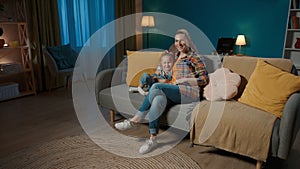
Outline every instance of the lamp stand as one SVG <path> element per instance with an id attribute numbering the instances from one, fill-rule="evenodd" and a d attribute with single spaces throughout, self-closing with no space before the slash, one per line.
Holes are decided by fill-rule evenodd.
<path id="1" fill-rule="evenodd" d="M 241 54 L 241 46 L 243 45 L 239 45 L 239 51 L 237 55 L 238 56 L 242 56 L 244 54 Z"/>
<path id="2" fill-rule="evenodd" d="M 149 30 L 147 30 L 147 48 L 149 48 Z"/>
<path id="3" fill-rule="evenodd" d="M 147 28 L 147 33 L 146 37 L 147 39 L 146 38 L 147 42 L 147 48 L 149 48 L 149 28 Z"/>

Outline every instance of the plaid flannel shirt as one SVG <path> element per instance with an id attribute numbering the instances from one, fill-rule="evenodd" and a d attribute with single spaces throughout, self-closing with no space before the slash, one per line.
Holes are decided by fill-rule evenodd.
<path id="1" fill-rule="evenodd" d="M 200 87 L 201 87 L 205 86 L 208 82 L 208 73 L 205 67 L 205 65 L 203 59 L 197 54 L 194 51 L 190 50 L 187 54 L 187 56 L 176 61 L 173 67 L 173 72 L 172 83 L 173 83 L 177 80 L 175 79 L 188 78 L 196 78 L 197 80 L 198 85 L 196 86 L 192 86 L 191 84 L 187 83 L 178 85 L 180 89 L 180 93 L 184 95 L 189 96 L 193 98 L 199 98 L 200 91 Z"/>

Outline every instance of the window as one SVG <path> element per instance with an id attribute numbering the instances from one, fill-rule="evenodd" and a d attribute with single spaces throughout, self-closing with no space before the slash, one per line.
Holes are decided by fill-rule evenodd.
<path id="1" fill-rule="evenodd" d="M 114 1 L 110 0 L 57 0 L 58 4 L 58 7 L 60 22 L 61 35 L 62 45 L 70 43 L 72 47 L 81 48 L 95 32 L 106 24 L 114 19 Z M 106 32 L 102 35 L 96 35 L 101 37 L 101 43 L 102 47 L 106 47 L 106 45 L 110 39 L 106 38 Z"/>

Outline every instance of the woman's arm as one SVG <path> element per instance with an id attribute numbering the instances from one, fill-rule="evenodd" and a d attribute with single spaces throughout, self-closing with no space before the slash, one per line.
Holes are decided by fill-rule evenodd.
<path id="1" fill-rule="evenodd" d="M 208 73 L 205 66 L 204 62 L 199 55 L 193 55 L 193 57 L 191 59 L 191 64 L 194 68 L 192 72 L 193 73 L 199 87 L 200 86 L 205 86 L 208 82 L 209 78 Z"/>
<path id="2" fill-rule="evenodd" d="M 180 78 L 182 79 L 177 79 L 175 82 L 175 84 L 181 84 L 188 83 L 193 86 L 199 85 L 198 84 L 198 82 L 196 78 Z"/>
<path id="3" fill-rule="evenodd" d="M 179 84 L 188 83 L 191 85 L 205 86 L 208 82 L 208 74 L 205 65 L 201 59 L 199 55 L 194 54 L 191 58 L 190 61 L 191 61 L 192 71 L 191 73 L 193 74 L 195 78 L 185 78 L 179 79 L 175 81 L 175 84 Z"/>

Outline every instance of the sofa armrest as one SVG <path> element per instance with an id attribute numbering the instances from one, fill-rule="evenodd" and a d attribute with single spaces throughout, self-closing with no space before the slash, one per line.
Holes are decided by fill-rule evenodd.
<path id="1" fill-rule="evenodd" d="M 112 69 L 106 69 L 99 72 L 96 77 L 95 82 L 95 93 L 97 102 L 99 105 L 99 95 L 100 91 L 106 88 L 111 87 L 111 82 L 113 77 L 114 71 L 115 73 L 115 68 L 110 68 Z"/>
<path id="2" fill-rule="evenodd" d="M 284 108 L 280 124 L 279 131 L 279 145 L 278 150 L 277 157 L 284 159 L 286 159 L 295 139 L 295 138 L 300 126 L 300 106 L 299 108 L 300 102 L 300 93 L 295 93 L 290 96 Z"/>
<path id="3" fill-rule="evenodd" d="M 111 69 L 106 69 L 99 72 L 96 77 L 95 82 L 95 93 L 97 102 L 99 105 L 99 94 L 102 90 L 106 88 L 124 83 L 125 83 L 125 77 L 126 75 L 124 73 L 124 68 L 109 68 Z"/>

